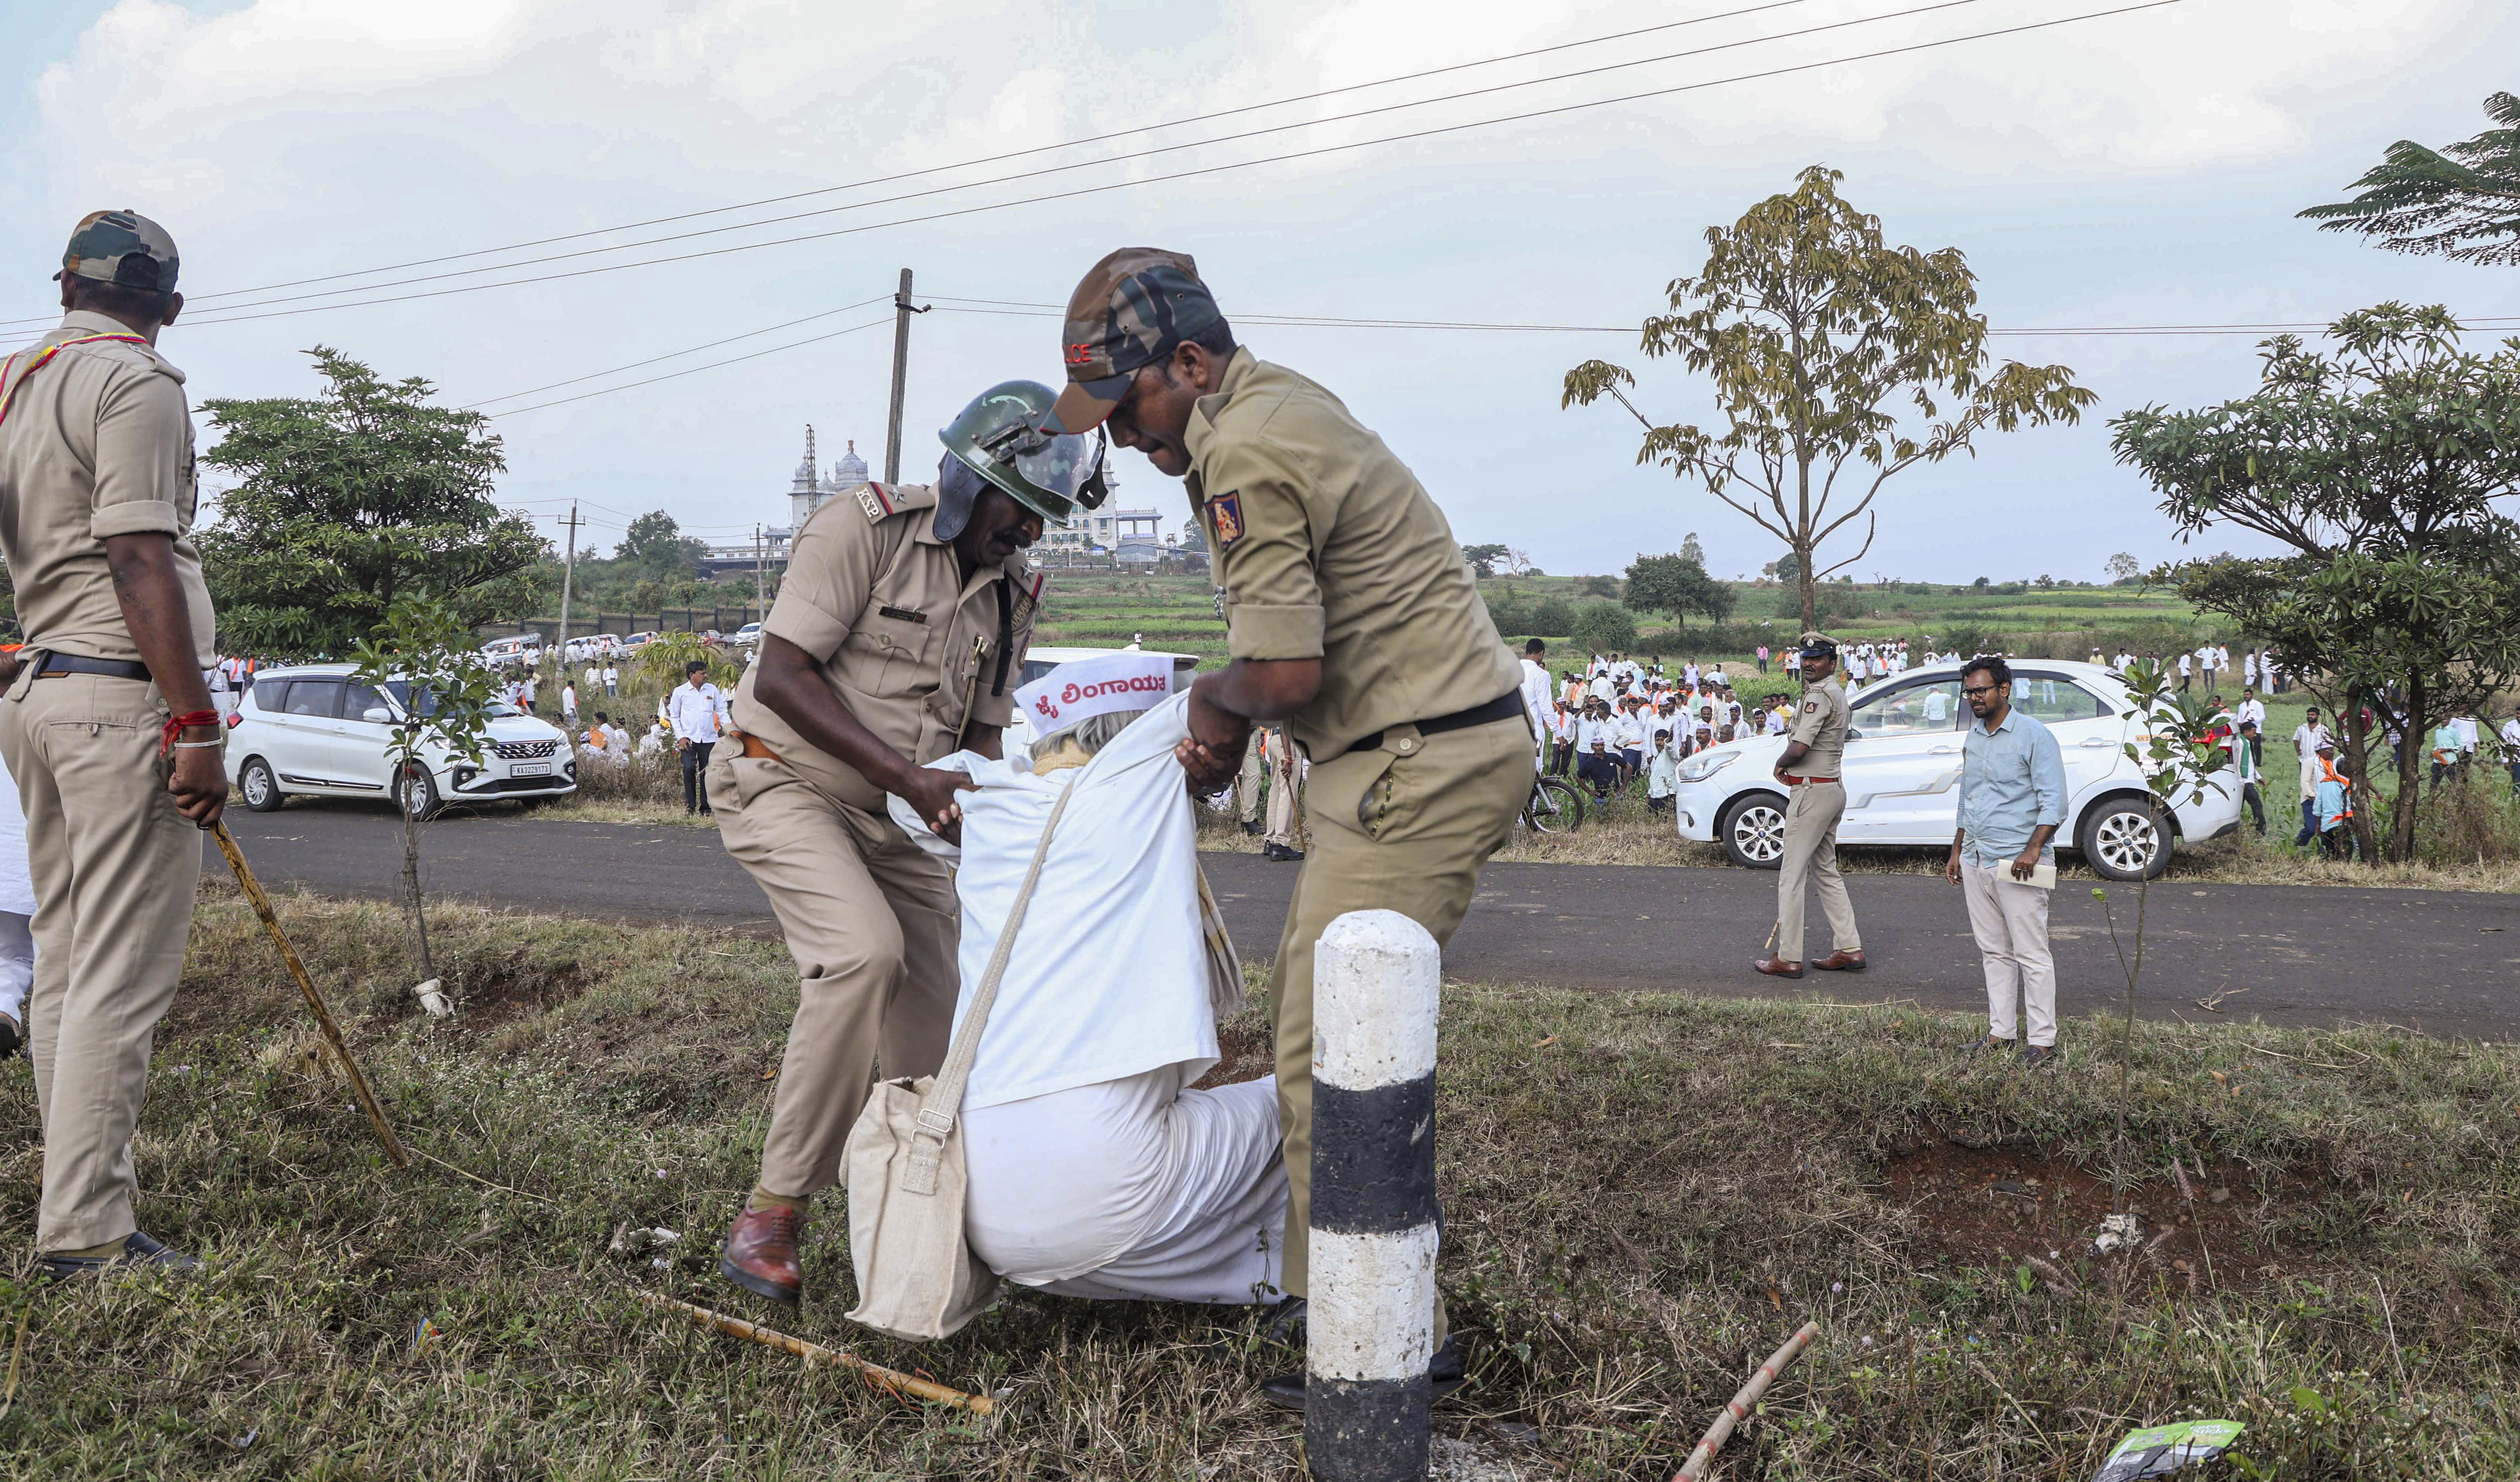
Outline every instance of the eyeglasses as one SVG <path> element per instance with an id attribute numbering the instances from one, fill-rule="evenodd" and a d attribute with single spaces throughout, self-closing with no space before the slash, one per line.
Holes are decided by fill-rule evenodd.
<path id="1" fill-rule="evenodd" d="M 1990 686 L 1970 687 L 1964 686 L 1961 691 L 1962 695 L 1968 697 L 1988 696 L 1996 693 L 2002 687 L 1999 685 L 1988 685 Z"/>

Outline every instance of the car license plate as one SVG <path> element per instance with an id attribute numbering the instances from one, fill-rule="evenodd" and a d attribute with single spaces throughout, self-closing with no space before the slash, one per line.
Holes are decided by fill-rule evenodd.
<path id="1" fill-rule="evenodd" d="M 519 763 L 513 765 L 510 773 L 515 776 L 539 776 L 550 775 L 553 768 L 551 763 L 545 762 Z"/>

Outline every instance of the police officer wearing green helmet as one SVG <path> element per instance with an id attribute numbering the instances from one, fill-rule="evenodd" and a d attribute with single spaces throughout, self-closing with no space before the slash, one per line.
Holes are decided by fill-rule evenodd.
<path id="1" fill-rule="evenodd" d="M 1013 380 L 980 394 L 938 435 L 947 449 L 932 486 L 868 484 L 838 492 L 796 531 L 780 591 L 763 625 L 758 660 L 736 688 L 732 729 L 709 763 L 707 788 L 724 845 L 764 889 L 797 966 L 801 985 L 756 1183 L 722 1246 L 721 1274 L 754 1294 L 790 1305 L 801 1299 L 800 1241 L 813 1197 L 836 1182 L 848 1134 L 866 1100 L 878 1050 L 886 1076 L 923 1077 L 942 1065 L 957 993 L 958 907 L 946 866 L 915 846 L 886 814 L 885 794 L 900 796 L 949 839 L 959 834 L 958 791 L 973 784 L 922 764 L 964 748 L 996 758 L 1043 587 L 1022 554 L 1052 522 L 1104 497 L 1101 435 L 1063 435 L 1047 423 L 1056 394 L 1041 384 Z"/>

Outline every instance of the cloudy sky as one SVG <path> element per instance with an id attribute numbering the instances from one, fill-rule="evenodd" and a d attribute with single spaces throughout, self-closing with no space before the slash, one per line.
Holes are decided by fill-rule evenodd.
<path id="1" fill-rule="evenodd" d="M 1964 251 L 1998 329 L 2318 321 L 2388 298 L 2446 302 L 2465 316 L 2520 315 L 2520 274 L 2397 257 L 2299 223 L 2403 136 L 2437 144 L 2476 133 L 2486 93 L 2519 84 L 2520 10 L 2490 0 L 2194 0 L 1892 56 L 1850 58 L 2111 10 L 2110 0 L 1692 0 L 1688 1 L 1105 0 L 1090 4 L 795 5 L 718 0 L 9 1 L 0 101 L 13 164 L 0 181 L 0 335 L 40 329 L 68 225 L 96 207 L 139 208 L 177 234 L 193 307 L 164 343 L 199 397 L 307 394 L 306 347 L 329 345 L 504 415 L 508 501 L 547 518 L 582 499 L 598 543 L 650 508 L 718 540 L 778 521 L 809 422 L 829 462 L 847 439 L 880 458 L 891 338 L 882 301 L 907 265 L 933 311 L 914 327 L 904 477 L 933 469 L 933 430 L 987 383 L 1058 376 L 1057 321 L 1018 306 L 1062 301 L 1082 269 L 1111 247 L 1148 242 L 1192 253 L 1230 314 L 1633 327 L 1702 255 L 1701 234 L 1821 161 L 1900 243 Z M 1612 571 L 1698 532 L 1719 576 L 1754 571 L 1778 553 L 1772 538 L 1659 470 L 1634 468 L 1636 424 L 1616 408 L 1558 409 L 1562 372 L 1596 354 L 1639 366 L 1646 410 L 1677 419 L 1702 407 L 1685 372 L 1637 360 L 1634 333 L 1345 328 L 1245 322 L 1246 344 L 1328 384 L 1413 464 L 1465 539 L 1512 542 L 1552 571 Z M 2249 389 L 2254 336 L 2004 337 L 2000 353 L 2070 366 L 2103 400 L 2083 427 L 1991 438 L 1975 460 L 1906 474 L 1888 491 L 1865 578 L 2098 577 L 2109 554 L 2174 555 L 2175 536 L 2106 447 L 2105 417 L 2134 404 L 2198 404 Z M 1180 489 L 1126 453 L 1120 501 L 1187 514 Z M 570 401 L 568 396 L 885 321 L 721 368 Z"/>

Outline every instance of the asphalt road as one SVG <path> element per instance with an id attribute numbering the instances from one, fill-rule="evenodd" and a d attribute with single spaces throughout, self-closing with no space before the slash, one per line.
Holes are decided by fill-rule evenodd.
<path id="1" fill-rule="evenodd" d="M 1850 879 L 1871 970 L 1783 983 L 1749 973 L 1773 918 L 1775 875 L 1734 869 L 1494 863 L 1445 958 L 1446 975 L 1469 981 L 1851 1000 L 1911 1000 L 1929 1007 L 1981 1008 L 1985 993 L 1959 894 L 1935 876 L 1857 875 Z M 2472 893 L 2321 887 L 2172 885 L 2153 888 L 2139 1013 L 2215 1020 L 2196 1000 L 2221 995 L 2222 1014 L 2300 1027 L 2370 1020 L 2498 1041 L 2520 1035 L 2520 897 Z M 711 926 L 775 936 L 763 896 L 709 830 L 471 816 L 428 826 L 423 855 L 430 893 L 518 910 Z M 388 899 L 399 889 L 399 824 L 389 812 L 356 804 L 295 803 L 274 814 L 230 811 L 231 830 L 267 886 Z M 2123 985 L 2100 907 L 2085 887 L 2058 890 L 2051 922 L 2063 1013 L 2088 1012 L 2115 1002 Z M 1245 958 L 1272 956 L 1297 866 L 1231 853 L 1201 856 Z M 1812 951 L 1825 950 L 1825 925 L 1814 903 Z M 2130 886 L 2111 891 L 2124 919 L 2135 900 Z M 205 870 L 224 874 L 224 863 L 205 840 Z"/>

